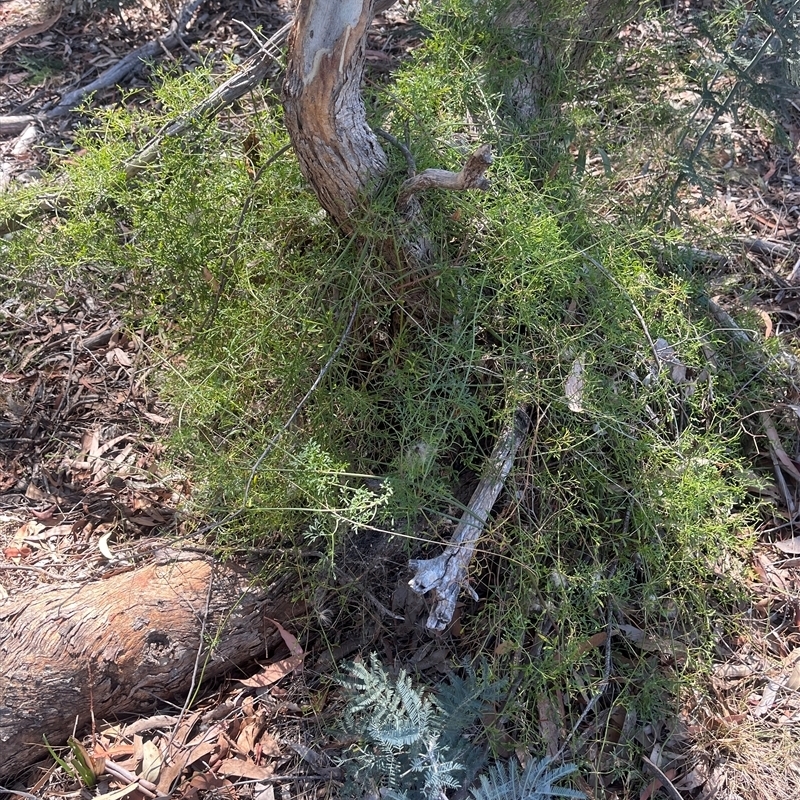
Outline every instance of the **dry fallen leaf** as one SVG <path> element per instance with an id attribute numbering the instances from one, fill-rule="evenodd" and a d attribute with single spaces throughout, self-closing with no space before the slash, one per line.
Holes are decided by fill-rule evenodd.
<path id="1" fill-rule="evenodd" d="M 114 561 L 115 557 L 108 545 L 109 538 L 115 533 L 112 529 L 103 534 L 99 539 L 97 543 L 97 546 L 101 554 L 109 561 Z"/>
<path id="2" fill-rule="evenodd" d="M 264 732 L 261 736 L 257 744 L 260 750 L 261 756 L 279 756 L 283 754 L 277 739 L 268 732 Z"/>
<path id="3" fill-rule="evenodd" d="M 790 539 L 773 542 L 772 545 L 783 553 L 792 554 L 800 554 L 800 536 L 797 536 Z"/>
<path id="4" fill-rule="evenodd" d="M 688 655 L 687 648 L 681 643 L 677 641 L 655 636 L 648 636 L 640 629 L 631 625 L 621 624 L 616 627 L 626 638 L 638 647 L 646 652 L 651 652 L 667 654 L 673 657 L 677 660 L 685 660 Z"/>
<path id="5" fill-rule="evenodd" d="M 560 736 L 557 721 L 557 712 L 552 702 L 545 694 L 539 696 L 537 701 L 540 733 L 546 746 L 546 755 L 550 758 L 554 758 L 559 749 Z"/>
<path id="6" fill-rule="evenodd" d="M 304 655 L 303 651 L 296 637 L 285 629 L 280 623 L 273 619 L 267 617 L 267 620 L 273 624 L 278 631 L 292 656 L 299 657 L 303 657 Z"/>
<path id="7" fill-rule="evenodd" d="M 773 324 L 771 319 L 768 313 L 761 309 L 755 309 L 756 312 L 761 318 L 764 321 L 765 327 L 764 339 L 769 339 L 773 334 Z"/>
<path id="8" fill-rule="evenodd" d="M 130 367 L 133 362 L 129 355 L 125 351 L 118 347 L 117 347 L 107 352 L 106 359 L 109 364 L 116 364 L 125 367 Z"/>
<path id="9" fill-rule="evenodd" d="M 274 770 L 271 766 L 267 767 L 260 767 L 249 761 L 243 759 L 229 758 L 220 762 L 216 768 L 217 774 L 233 777 L 241 777 L 253 780 L 263 780 L 273 776 Z"/>
<path id="10" fill-rule="evenodd" d="M 236 745 L 243 754 L 248 754 L 253 752 L 257 741 L 266 724 L 266 714 L 262 711 L 246 719 L 236 739 Z"/>
<path id="11" fill-rule="evenodd" d="M 21 29 L 12 29 L 0 44 L 0 53 L 2 53 L 21 41 L 49 30 L 61 17 L 63 10 L 58 4 L 36 3 L 26 3 L 21 10 L 25 12 L 20 18 L 23 26 Z M 55 11 L 48 16 L 45 14 L 52 9 Z M 26 9 L 24 6 L 32 7 Z"/>
<path id="12" fill-rule="evenodd" d="M 604 645 L 607 639 L 608 635 L 606 631 L 601 631 L 594 634 L 586 640 L 578 645 L 576 655 L 582 655 L 583 653 L 600 646 Z"/>
<path id="13" fill-rule="evenodd" d="M 788 677 L 785 684 L 786 688 L 792 691 L 797 691 L 800 687 L 800 659 L 794 666 L 792 671 Z"/>
<path id="14" fill-rule="evenodd" d="M 686 382 L 686 375 L 687 371 L 686 367 L 678 358 L 675 350 L 664 338 L 658 338 L 654 344 L 655 350 L 660 362 L 670 367 L 670 375 L 673 382 L 679 384 Z M 655 366 L 657 372 L 660 368 L 660 364 Z"/>
<path id="15" fill-rule="evenodd" d="M 782 687 L 782 682 L 769 680 L 763 691 L 761 699 L 756 707 L 752 710 L 752 714 L 757 717 L 763 716 L 768 713 L 774 704 Z"/>
<path id="16" fill-rule="evenodd" d="M 274 785 L 271 783 L 256 782 L 254 786 L 253 791 L 253 796 L 254 800 L 274 800 L 275 796 L 274 791 Z"/>
<path id="17" fill-rule="evenodd" d="M 139 777 L 152 783 L 156 783 L 162 764 L 162 756 L 157 745 L 151 740 L 143 741 L 142 750 L 142 764 Z"/>
<path id="18" fill-rule="evenodd" d="M 138 782 L 133 782 L 120 789 L 102 794 L 103 800 L 120 800 L 138 790 L 139 786 Z"/>
<path id="19" fill-rule="evenodd" d="M 187 786 L 183 787 L 182 800 L 199 800 L 201 793 L 205 797 L 220 797 L 225 798 L 234 797 L 233 786 L 229 780 L 210 773 L 198 773 L 191 778 Z"/>
<path id="20" fill-rule="evenodd" d="M 576 413 L 580 413 L 584 411 L 583 403 L 584 385 L 585 355 L 574 360 L 568 377 L 565 384 L 565 395 L 569 409 Z"/>
<path id="21" fill-rule="evenodd" d="M 27 546 L 17 547 L 10 547 L 4 548 L 3 553 L 4 557 L 8 560 L 20 559 L 28 557 L 33 552 L 31 548 Z"/>
<path id="22" fill-rule="evenodd" d="M 273 624 L 280 634 L 291 654 L 289 657 L 264 666 L 259 673 L 248 679 L 238 681 L 245 686 L 259 688 L 270 686 L 292 672 L 301 670 L 304 658 L 304 653 L 296 637 L 290 633 L 279 623 L 273 619 L 267 618 L 269 622 Z"/>
<path id="23" fill-rule="evenodd" d="M 279 681 L 302 666 L 303 656 L 290 656 L 289 658 L 283 659 L 272 664 L 265 665 L 260 672 L 248 679 L 243 679 L 238 682 L 244 686 L 255 688 L 262 688 L 267 687 Z"/>

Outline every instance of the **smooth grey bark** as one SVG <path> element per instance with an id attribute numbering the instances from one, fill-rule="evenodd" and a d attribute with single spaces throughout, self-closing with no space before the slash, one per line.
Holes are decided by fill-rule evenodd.
<path id="1" fill-rule="evenodd" d="M 504 90 L 507 108 L 518 123 L 525 124 L 537 119 L 549 102 L 557 104 L 565 100 L 559 93 L 562 71 L 568 71 L 573 78 L 583 70 L 598 44 L 611 39 L 616 35 L 636 4 L 634 0 L 580 0 L 572 4 L 559 0 L 509 0 L 497 13 L 494 24 L 498 33 L 504 35 L 517 57 L 517 68 L 508 76 Z"/>

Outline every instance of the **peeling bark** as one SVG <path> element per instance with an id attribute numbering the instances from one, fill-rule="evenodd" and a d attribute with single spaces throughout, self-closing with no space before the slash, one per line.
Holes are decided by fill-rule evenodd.
<path id="1" fill-rule="evenodd" d="M 366 34 L 374 14 L 374 0 L 301 0 L 296 13 L 289 46 L 289 56 L 283 94 L 286 125 L 303 174 L 312 186 L 322 206 L 345 232 L 352 232 L 352 215 L 359 205 L 375 188 L 388 166 L 387 157 L 366 120 L 366 112 L 361 93 Z"/>
<path id="2" fill-rule="evenodd" d="M 76 724 L 79 732 L 89 725 L 92 715 L 98 720 L 125 713 L 151 713 L 160 700 L 179 697 L 201 681 L 216 678 L 253 659 L 265 656 L 266 650 L 281 639 L 268 619 L 291 620 L 299 611 L 275 589 L 255 590 L 246 572 L 196 559 L 153 565 L 96 582 L 70 588 L 48 586 L 0 606 L 0 780 L 13 776 L 44 755 L 43 734 L 53 746 L 63 744 Z"/>

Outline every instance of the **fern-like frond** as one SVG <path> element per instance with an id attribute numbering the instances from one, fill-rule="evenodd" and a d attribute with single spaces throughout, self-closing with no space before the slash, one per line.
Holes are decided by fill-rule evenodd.
<path id="1" fill-rule="evenodd" d="M 463 765 L 453 760 L 443 761 L 442 758 L 445 751 L 439 746 L 438 737 L 430 737 L 425 744 L 425 750 L 414 758 L 412 762 L 412 770 L 423 776 L 425 797 L 430 798 L 445 797 L 445 789 L 449 788 L 453 789 L 461 787 L 460 773 L 464 771 Z"/>
<path id="2" fill-rule="evenodd" d="M 381 717 L 387 713 L 387 709 L 395 707 L 394 689 L 390 678 L 382 666 L 374 652 L 370 657 L 371 671 L 362 663 L 353 663 L 349 669 L 349 676 L 340 681 L 350 692 L 350 701 L 347 708 L 347 716 L 354 717 L 363 712 Z"/>
<path id="3" fill-rule="evenodd" d="M 350 696 L 344 717 L 346 726 L 361 737 L 341 763 L 348 777 L 343 787 L 342 797 L 361 797 L 378 791 L 384 800 L 447 800 L 447 791 L 460 787 L 465 771 L 464 764 L 469 762 L 473 776 L 486 757 L 472 742 L 480 717 L 501 698 L 506 682 L 491 680 L 488 664 L 483 664 L 479 673 L 471 667 L 464 667 L 463 677 L 451 674 L 448 685 L 437 687 L 434 695 L 418 690 L 404 671 L 392 679 L 373 653 L 368 667 L 362 663 L 351 665 L 347 678 L 342 681 Z M 480 786 L 472 789 L 472 800 L 550 800 L 554 798 L 583 798 L 582 793 L 558 783 L 577 769 L 570 764 L 551 768 L 549 760 L 531 761 L 526 770 L 520 770 L 516 762 L 495 765 L 480 778 Z"/>
<path id="4" fill-rule="evenodd" d="M 552 798 L 572 798 L 576 800 L 584 800 L 584 795 L 577 790 L 554 784 L 576 771 L 576 765 L 563 765 L 550 769 L 548 759 L 531 760 L 521 774 L 516 762 L 512 760 L 506 769 L 501 762 L 491 767 L 486 774 L 481 775 L 479 787 L 473 788 L 471 792 L 474 800 L 548 800 Z"/>
<path id="5" fill-rule="evenodd" d="M 451 672 L 448 676 L 448 682 L 437 687 L 435 700 L 441 711 L 441 733 L 444 746 L 464 751 L 468 745 L 463 741 L 466 733 L 481 720 L 487 710 L 500 700 L 507 685 L 506 680 L 492 680 L 489 664 L 483 661 L 478 672 L 470 663 L 464 666 L 465 678 Z"/>

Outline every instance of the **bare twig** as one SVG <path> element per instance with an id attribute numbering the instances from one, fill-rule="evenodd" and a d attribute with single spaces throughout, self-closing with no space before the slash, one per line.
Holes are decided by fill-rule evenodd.
<path id="1" fill-rule="evenodd" d="M 646 770 L 650 772 L 662 785 L 662 787 L 671 800 L 685 800 L 663 771 L 652 761 L 647 756 L 643 756 L 643 762 Z"/>
<path id="2" fill-rule="evenodd" d="M 717 302 L 710 298 L 707 301 L 708 309 L 714 317 L 731 337 L 744 344 L 753 344 L 747 333 L 738 325 L 730 314 L 728 314 Z"/>
<path id="3" fill-rule="evenodd" d="M 800 257 L 796 262 L 793 267 L 788 280 L 790 284 L 796 284 L 800 279 Z"/>
<path id="4" fill-rule="evenodd" d="M 155 798 L 157 795 L 157 788 L 155 784 L 136 775 L 110 759 L 106 759 L 104 764 L 106 772 L 118 780 L 127 784 L 137 783 L 139 789 L 144 796 L 150 798 Z"/>
<path id="5" fill-rule="evenodd" d="M 202 0 L 192 0 L 181 12 L 166 34 L 136 49 L 103 72 L 93 81 L 66 94 L 56 106 L 47 111 L 37 114 L 0 117 L 0 138 L 17 135 L 32 123 L 41 123 L 64 116 L 90 94 L 117 84 L 131 73 L 139 70 L 145 62 L 154 58 L 162 51 L 168 52 L 179 46 L 185 46 L 184 37 L 188 25 Z M 256 86 L 264 77 L 277 47 L 285 41 L 290 25 L 285 25 L 264 43 L 260 43 L 261 52 L 250 59 L 248 66 L 223 84 L 195 108 L 185 114 L 156 137 L 159 143 L 164 136 L 181 134 L 187 130 L 191 121 L 205 114 L 212 115 Z M 152 139 L 141 153 L 130 161 L 135 162 L 141 158 L 145 164 L 155 159 L 155 152 L 150 157 L 150 151 L 157 146 Z"/>
<path id="6" fill-rule="evenodd" d="M 0 794 L 4 793 L 19 797 L 26 798 L 26 800 L 41 800 L 41 798 L 34 794 L 22 791 L 15 790 L 9 789 L 3 786 L 0 786 Z"/>
<path id="7" fill-rule="evenodd" d="M 125 176 L 130 179 L 138 175 L 151 163 L 155 161 L 165 138 L 180 136 L 187 132 L 196 120 L 210 118 L 257 86 L 268 72 L 272 57 L 266 49 L 246 61 L 243 68 L 218 87 L 207 97 L 177 119 L 166 125 L 135 155 L 125 163 Z M 67 196 L 48 194 L 39 196 L 38 210 L 42 213 L 52 212 L 68 204 Z M 20 219 L 0 219 L 0 235 L 9 232 L 21 224 Z M 284 39 L 289 26 L 283 26 L 268 42 L 276 43 Z M 0 118 L 0 138 L 3 134 L 4 118 Z M 281 149 L 274 157 L 284 154 L 285 149 Z M 28 122 L 36 120 L 32 116 Z"/>
<path id="8" fill-rule="evenodd" d="M 0 138 L 15 136 L 21 133 L 31 124 L 39 121 L 39 116 L 30 114 L 32 115 L 13 115 L 0 117 Z"/>
<path id="9" fill-rule="evenodd" d="M 126 177 L 131 178 L 138 174 L 149 164 L 155 160 L 165 138 L 180 136 L 188 130 L 196 120 L 210 118 L 257 86 L 265 77 L 274 58 L 268 46 L 277 44 L 285 40 L 289 28 L 288 24 L 275 33 L 261 48 L 261 52 L 250 58 L 243 69 L 238 72 L 218 87 L 206 98 L 164 128 L 145 145 L 138 153 L 128 160 L 125 169 Z"/>
<path id="10" fill-rule="evenodd" d="M 171 26 L 167 34 L 134 50 L 118 62 L 106 70 L 92 82 L 76 89 L 64 96 L 56 107 L 45 113 L 47 118 L 57 118 L 69 112 L 89 94 L 115 85 L 128 75 L 140 69 L 144 62 L 152 58 L 164 47 L 170 50 L 177 46 L 189 23 L 203 0 L 191 0 L 182 10 L 178 18 Z"/>
<path id="11" fill-rule="evenodd" d="M 54 580 L 69 581 L 75 580 L 73 578 L 52 573 L 42 568 L 36 566 L 23 564 L 0 564 L 0 570 L 14 570 L 31 571 L 45 576 Z"/>
<path id="12" fill-rule="evenodd" d="M 490 144 L 483 144 L 468 158 L 460 173 L 439 169 L 428 169 L 408 179 L 401 185 L 398 196 L 397 205 L 399 211 L 404 214 L 409 210 L 412 197 L 419 192 L 433 188 L 461 191 L 473 189 L 486 190 L 490 189 L 490 183 L 484 174 L 493 161 Z"/>
<path id="13" fill-rule="evenodd" d="M 363 590 L 367 598 L 375 607 L 381 615 L 400 621 L 404 621 L 404 617 L 393 612 L 378 600 L 372 593 L 367 590 Z M 351 584 L 361 584 L 363 589 L 363 582 L 347 573 L 347 572 L 334 564 L 333 567 L 334 572 L 339 580 Z"/>
<path id="14" fill-rule="evenodd" d="M 413 155 L 407 146 L 393 135 L 382 129 L 375 127 L 375 132 L 395 147 L 401 151 L 406 161 L 409 178 L 416 176 L 416 163 Z"/>
<path id="15" fill-rule="evenodd" d="M 779 258 L 787 258 L 791 253 L 792 248 L 783 243 L 757 238 L 746 237 L 741 240 L 743 245 L 750 251 Z"/>
<path id="16" fill-rule="evenodd" d="M 465 588 L 470 591 L 468 584 L 468 568 L 490 513 L 510 471 L 517 451 L 526 434 L 529 422 L 527 410 L 523 405 L 515 410 L 513 418 L 500 435 L 490 458 L 487 471 L 475 491 L 465 512 L 444 552 L 435 558 L 409 561 L 409 565 L 416 573 L 409 583 L 412 590 L 419 594 L 424 594 L 433 589 L 437 591 L 437 601 L 425 625 L 431 630 L 442 631 L 451 623 L 460 589 Z"/>

